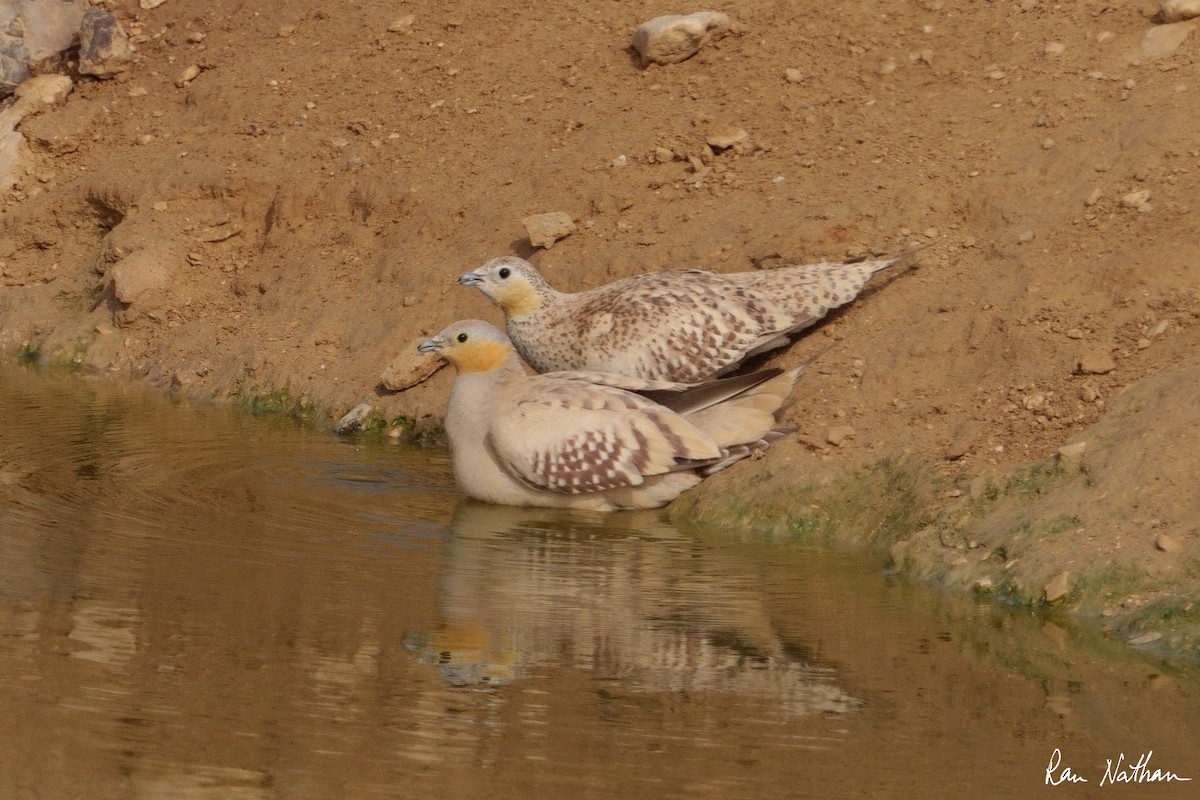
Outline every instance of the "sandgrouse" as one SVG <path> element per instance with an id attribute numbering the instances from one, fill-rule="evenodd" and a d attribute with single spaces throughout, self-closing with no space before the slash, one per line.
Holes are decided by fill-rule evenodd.
<path id="1" fill-rule="evenodd" d="M 419 351 L 440 355 L 458 369 L 445 418 L 456 482 L 465 494 L 477 500 L 506 505 L 565 507 L 603 511 L 661 507 L 714 472 L 762 449 L 795 427 L 778 423 L 777 415 L 804 367 L 785 371 L 775 369 L 693 386 L 579 371 L 529 376 L 506 336 L 487 322 L 468 320 L 455 323 L 419 345 Z"/>
<path id="2" fill-rule="evenodd" d="M 521 356 L 537 371 L 595 370 L 642 378 L 693 383 L 719 376 L 737 368 L 746 358 L 787 344 L 792 336 L 823 318 L 830 310 L 852 301 L 870 277 L 904 258 L 907 254 L 895 258 L 848 263 L 826 262 L 768 270 L 723 274 L 699 270 L 665 271 L 641 274 L 581 293 L 564 293 L 553 289 L 529 262 L 513 256 L 496 257 L 477 269 L 460 276 L 459 283 L 478 288 L 504 311 L 508 335 Z"/>

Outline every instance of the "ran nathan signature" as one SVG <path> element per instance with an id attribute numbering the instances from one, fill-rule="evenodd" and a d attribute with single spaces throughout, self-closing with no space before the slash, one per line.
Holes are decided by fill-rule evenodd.
<path id="1" fill-rule="evenodd" d="M 1122 752 L 1116 760 L 1106 759 L 1107 764 L 1098 786 L 1114 785 L 1123 783 L 1130 784 L 1182 781 L 1191 781 L 1191 777 L 1183 777 L 1169 770 L 1150 767 L 1153 749 L 1140 755 L 1135 762 L 1126 762 L 1125 756 Z M 1090 780 L 1062 762 L 1062 752 L 1056 747 L 1051 755 L 1045 771 L 1045 784 L 1055 786 L 1065 783 L 1084 783 Z"/>

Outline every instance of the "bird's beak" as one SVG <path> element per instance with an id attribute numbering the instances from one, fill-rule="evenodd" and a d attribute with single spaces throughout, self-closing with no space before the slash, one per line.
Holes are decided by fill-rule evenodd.
<path id="1" fill-rule="evenodd" d="M 458 278 L 458 282 L 462 285 L 467 286 L 481 286 L 484 282 L 484 278 L 475 272 L 468 272 L 463 274 Z"/>
<path id="2" fill-rule="evenodd" d="M 428 354 L 440 352 L 442 343 L 435 338 L 423 340 L 417 347 L 419 352 Z"/>

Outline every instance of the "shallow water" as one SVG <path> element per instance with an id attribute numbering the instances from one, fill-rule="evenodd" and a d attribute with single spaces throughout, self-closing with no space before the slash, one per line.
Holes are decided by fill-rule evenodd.
<path id="1" fill-rule="evenodd" d="M 458 500 L 444 452 L 348 442 L 290 425 L 65 376 L 4 367 L 0 379 L 0 798 L 498 798 L 1023 797 L 1035 790 L 1072 796 L 1191 797 L 1200 785 L 1200 678 L 1194 665 L 1162 665 L 1100 635 L 887 579 L 871 558 L 670 525 L 659 513 L 589 516 L 494 508 Z M 1107 759 L 1135 762 L 1151 750 L 1150 767 L 1198 781 L 1100 786 Z M 1047 788 L 1046 770 L 1056 748 L 1064 765 L 1090 782 Z"/>

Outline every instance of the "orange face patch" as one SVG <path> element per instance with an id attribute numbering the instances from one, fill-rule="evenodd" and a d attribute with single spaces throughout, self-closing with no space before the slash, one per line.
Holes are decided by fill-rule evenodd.
<path id="1" fill-rule="evenodd" d="M 512 350 L 511 345 L 505 342 L 488 339 L 472 339 L 465 343 L 457 344 L 444 350 L 444 355 L 461 372 L 486 372 L 497 368 L 507 360 Z"/>

